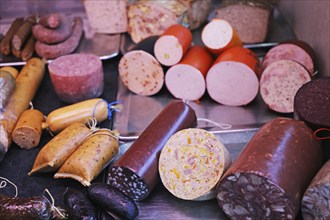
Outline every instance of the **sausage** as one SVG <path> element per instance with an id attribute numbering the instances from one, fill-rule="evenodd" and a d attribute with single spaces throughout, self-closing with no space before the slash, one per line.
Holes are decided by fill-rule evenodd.
<path id="1" fill-rule="evenodd" d="M 1 194 L 0 195 L 0 219 L 3 220 L 38 220 L 36 219 L 43 220 L 47 220 L 51 219 L 52 215 L 52 209 L 51 211 L 52 206 L 48 199 L 44 196 L 38 196 L 27 198 L 19 198 L 17 197 L 13 198 L 7 197 Z"/>
<path id="2" fill-rule="evenodd" d="M 215 17 L 223 19 L 229 22 L 232 26 L 237 32 L 243 43 L 253 44 L 258 43 L 264 42 L 266 39 L 269 27 L 270 19 L 271 18 L 272 6 L 270 1 L 239 1 L 225 0 L 221 2 L 220 7 L 216 7 L 214 11 Z"/>
<path id="3" fill-rule="evenodd" d="M 63 23 L 62 19 L 63 19 L 65 15 L 60 13 L 49 13 L 51 14 L 44 15 L 39 17 L 37 23 L 41 25 L 46 28 L 50 28 L 55 29 L 59 27 Z"/>
<path id="4" fill-rule="evenodd" d="M 22 53 L 21 51 L 21 56 L 23 61 L 27 61 L 29 59 L 34 55 L 34 51 L 36 40 L 33 35 L 31 35 L 26 43 L 23 48 Z"/>
<path id="5" fill-rule="evenodd" d="M 41 137 L 42 131 L 42 124 L 44 120 L 44 116 L 43 113 L 35 109 L 31 109 L 24 111 L 17 122 L 14 129 L 12 133 L 12 138 L 15 143 L 21 148 L 30 149 L 34 147 L 38 146 Z"/>
<path id="6" fill-rule="evenodd" d="M 322 149 L 320 143 L 313 138 L 313 132 L 304 122 L 295 120 L 288 118 L 277 117 L 264 125 L 260 129 L 252 138 L 245 147 L 238 157 L 229 168 L 221 179 L 218 186 L 217 200 L 220 206 L 227 216 L 232 219 L 296 219 L 300 206 L 301 199 L 304 192 L 313 177 L 321 166 L 322 156 Z"/>
<path id="7" fill-rule="evenodd" d="M 11 52 L 11 42 L 14 35 L 23 23 L 24 22 L 24 18 L 22 17 L 18 17 L 20 18 L 16 18 L 12 23 L 9 29 L 6 33 L 4 37 L 1 41 L 0 47 L 1 49 L 2 54 L 7 55 L 9 55 Z"/>
<path id="8" fill-rule="evenodd" d="M 77 122 L 84 123 L 90 118 L 96 118 L 97 122 L 101 122 L 107 119 L 108 115 L 108 105 L 106 101 L 100 98 L 96 98 L 65 106 L 54 110 L 47 115 L 46 121 L 43 125 L 43 129 L 47 128 L 52 132 L 57 133 L 61 131 L 70 125 Z"/>
<path id="9" fill-rule="evenodd" d="M 146 96 L 150 96 L 155 94 L 159 92 L 163 86 L 164 82 L 164 71 L 161 65 L 153 55 L 155 42 L 158 38 L 157 36 L 153 36 L 147 38 L 143 40 L 138 44 L 129 52 L 125 54 L 120 60 L 118 67 L 119 76 L 124 85 L 132 92 L 139 95 Z"/>
<path id="10" fill-rule="evenodd" d="M 62 131 L 44 146 L 39 152 L 34 162 L 32 169 L 28 174 L 29 175 L 42 172 L 52 172 L 58 170 L 61 165 L 65 162 L 74 151 L 78 148 L 81 143 L 92 131 L 83 124 L 81 123 L 73 123 Z"/>
<path id="11" fill-rule="evenodd" d="M 10 73 L 12 75 L 14 79 L 16 79 L 18 74 L 18 70 L 15 68 L 11 66 L 4 66 L 6 67 L 1 67 L 0 70 L 6 71 Z"/>
<path id="12" fill-rule="evenodd" d="M 307 69 L 311 77 L 312 76 L 314 75 L 314 54 L 313 50 L 309 44 L 303 41 L 297 40 L 293 41 L 290 41 L 282 42 L 269 50 L 263 59 L 262 64 L 262 68 L 263 70 L 267 68 L 268 66 L 274 62 L 281 60 L 290 60 L 295 61 L 299 63 Z"/>
<path id="13" fill-rule="evenodd" d="M 330 160 L 328 160 L 322 167 L 318 172 L 311 182 L 304 194 L 302 199 L 301 206 L 301 210 L 303 218 L 307 220 L 310 219 L 330 219 L 330 202 L 329 204 L 330 198 Z"/>
<path id="14" fill-rule="evenodd" d="M 46 44 L 55 44 L 60 43 L 68 39 L 73 32 L 73 25 L 72 20 L 63 14 L 59 14 L 60 20 L 61 20 L 61 24 L 58 28 L 54 29 L 49 28 L 45 27 L 41 24 L 38 24 L 34 25 L 32 31 L 35 38 L 39 41 Z"/>
<path id="15" fill-rule="evenodd" d="M 259 87 L 259 81 L 257 75 L 258 74 L 260 65 L 259 60 L 251 50 L 241 47 L 235 47 L 228 49 L 220 54 L 209 70 L 206 77 L 206 85 L 207 91 L 211 98 L 218 103 L 230 106 L 243 106 L 248 104 L 254 100 L 258 93 Z"/>
<path id="16" fill-rule="evenodd" d="M 243 46 L 239 36 L 236 32 L 228 22 L 222 19 L 216 19 L 216 18 L 211 20 L 208 24 L 206 24 L 202 30 L 201 37 L 201 39 L 203 43 L 212 53 L 217 55 L 221 53 L 223 51 L 232 47 L 239 46 Z"/>
<path id="17" fill-rule="evenodd" d="M 306 83 L 299 88 L 294 98 L 294 113 L 296 118 L 303 121 L 315 131 L 316 130 L 322 128 L 330 128 L 330 114 L 329 116 L 330 108 L 330 77 L 323 77 L 316 79 L 312 80 Z"/>
<path id="18" fill-rule="evenodd" d="M 182 101 L 178 100 L 174 100 L 169 103 L 156 117 L 133 144 L 124 154 L 119 160 L 115 162 L 113 166 L 109 168 L 107 176 L 107 183 L 116 187 L 135 200 L 139 201 L 147 198 L 158 182 L 159 181 L 158 168 L 158 157 L 167 140 L 176 132 L 182 129 L 196 126 L 196 115 L 193 109 Z"/>
<path id="19" fill-rule="evenodd" d="M 32 33 L 32 28 L 35 23 L 35 19 L 29 18 L 27 18 L 23 23 L 21 26 L 13 36 L 12 41 L 12 50 L 20 51 L 22 50 L 25 43 L 29 38 Z"/>
<path id="20" fill-rule="evenodd" d="M 0 94 L 0 112 L 2 112 L 9 98 L 13 92 L 16 84 L 15 79 L 10 73 L 2 69 L 0 71 L 0 85 L 1 89 Z"/>
<path id="21" fill-rule="evenodd" d="M 0 120 L 0 162 L 9 148 L 11 142 L 11 134 L 19 117 L 25 110 L 29 108 L 30 103 L 32 100 L 43 78 L 45 71 L 45 62 L 38 58 L 31 58 L 22 69 L 16 80 L 16 86 L 14 91 L 8 101 L 5 109 Z"/>
<path id="22" fill-rule="evenodd" d="M 84 6 L 89 23 L 91 27 L 95 32 L 99 33 L 110 34 L 114 34 L 127 32 L 128 19 L 127 18 L 127 5 L 126 0 L 112 1 L 100 1 L 96 2 L 92 0 L 83 1 Z"/>
<path id="23" fill-rule="evenodd" d="M 41 57 L 48 59 L 53 59 L 58 57 L 61 56 L 72 53 L 78 46 L 81 37 L 83 32 L 83 22 L 81 18 L 77 16 L 74 20 L 74 24 L 73 28 L 72 33 L 66 40 L 60 43 L 50 45 L 37 41 L 35 47 L 36 53 Z"/>
<path id="24" fill-rule="evenodd" d="M 157 40 L 154 47 L 154 51 L 156 59 L 163 65 L 168 66 L 172 66 L 178 63 L 187 52 L 192 42 L 192 34 L 189 29 L 180 24 L 176 24 L 167 28 L 165 31 Z"/>
<path id="25" fill-rule="evenodd" d="M 103 70 L 102 63 L 99 57 L 93 54 L 70 54 L 59 57 L 55 59 L 49 64 L 48 68 L 50 75 L 52 84 L 58 97 L 63 101 L 69 103 L 75 103 L 89 99 L 95 98 L 101 95 L 103 91 L 104 87 L 104 75 Z"/>
<path id="26" fill-rule="evenodd" d="M 183 4 L 178 1 L 138 1 L 128 6 L 127 17 L 128 15 L 128 32 L 130 35 L 133 42 L 137 43 L 146 38 L 156 35 L 161 35 L 168 27 L 177 23 L 184 23 L 187 17 L 187 8 Z"/>
<path id="27" fill-rule="evenodd" d="M 200 99 L 204 95 L 206 88 L 205 78 L 207 73 L 213 62 L 212 56 L 206 48 L 202 46 L 192 46 L 189 50 L 185 55 L 180 63 L 175 65 L 168 69 L 165 75 L 165 84 L 170 93 L 176 98 L 187 100 L 192 100 L 194 101 Z"/>
<path id="28" fill-rule="evenodd" d="M 105 129 L 101 129 L 86 138 L 81 144 L 78 149 L 73 152 L 60 168 L 54 176 L 54 178 L 71 178 L 77 180 L 85 186 L 89 186 L 91 181 L 98 176 L 101 172 L 111 161 L 118 152 L 119 150 L 119 146 L 117 137 L 112 131 Z"/>
<path id="29" fill-rule="evenodd" d="M 262 98 L 268 107 L 274 111 L 281 113 L 292 113 L 294 104 L 294 98 L 299 88 L 303 85 L 311 80 L 310 74 L 303 66 L 298 63 L 294 61 L 288 60 L 280 60 L 274 62 L 267 67 L 262 73 L 260 80 L 260 93 Z"/>
<path id="30" fill-rule="evenodd" d="M 64 193 L 63 197 L 65 208 L 67 211 L 69 215 L 70 219 L 75 220 L 82 220 L 80 219 L 87 220 L 97 220 L 97 210 L 87 196 L 83 193 L 79 191 L 72 189 L 68 188 Z"/>
<path id="31" fill-rule="evenodd" d="M 159 172 L 161 180 L 166 189 L 178 198 L 186 200 L 205 200 L 214 199 L 216 196 L 216 186 L 225 170 L 228 168 L 231 162 L 229 151 L 225 147 L 217 138 L 217 137 L 203 129 L 191 128 L 179 131 L 173 135 L 171 137 L 166 143 L 160 154 L 159 163 Z"/>
<path id="32" fill-rule="evenodd" d="M 138 216 L 139 212 L 138 208 L 134 200 L 129 197 L 118 189 L 106 183 L 97 182 L 92 184 L 88 188 L 88 197 L 96 204 L 100 207 L 107 212 L 112 213 L 124 219 L 134 219 Z"/>

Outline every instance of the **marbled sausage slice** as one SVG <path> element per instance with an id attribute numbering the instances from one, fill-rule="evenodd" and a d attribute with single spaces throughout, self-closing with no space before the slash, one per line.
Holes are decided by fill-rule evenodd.
<path id="1" fill-rule="evenodd" d="M 301 207 L 302 215 L 305 220 L 316 219 L 330 219 L 330 160 L 328 160 L 322 167 L 317 174 L 313 179 L 311 183 L 305 192 L 302 200 Z"/>
<path id="2" fill-rule="evenodd" d="M 264 71 L 261 76 L 260 83 L 260 92 L 263 99 L 269 108 L 277 112 L 284 113 L 292 113 L 294 104 L 294 98 L 299 88 L 303 85 L 311 80 L 311 78 L 307 70 L 300 64 L 294 61 L 286 60 L 282 60 L 271 63 Z"/>
<path id="3" fill-rule="evenodd" d="M 176 132 L 180 130 L 196 126 L 197 119 L 194 110 L 189 106 L 180 100 L 174 100 L 167 105 L 157 116 L 133 144 L 113 166 L 109 168 L 106 182 L 118 188 L 132 198 L 139 201 L 147 198 L 150 193 L 159 181 L 158 164 L 159 155 L 167 140 Z"/>
<path id="4" fill-rule="evenodd" d="M 174 134 L 167 142 L 161 152 L 159 162 L 159 171 L 161 180 L 165 187 L 175 196 L 181 199 L 188 200 L 203 200 L 212 199 L 216 197 L 215 187 L 224 172 L 224 170 L 228 168 L 231 162 L 230 155 L 228 151 L 222 143 L 212 134 L 202 129 L 193 128 L 191 129 L 184 129 Z"/>
<path id="5" fill-rule="evenodd" d="M 311 76 L 314 74 L 314 65 L 313 60 L 309 53 L 301 47 L 292 43 L 284 43 L 276 46 L 269 50 L 265 56 L 262 62 L 262 68 L 263 70 L 267 68 L 270 64 L 276 61 L 283 60 L 290 60 L 295 61 L 299 63 L 305 67 L 307 69 Z"/>
<path id="6" fill-rule="evenodd" d="M 292 119 L 279 117 L 274 119 L 263 126 L 260 129 L 252 138 L 221 179 L 219 184 L 217 197 L 219 205 L 230 219 L 295 219 L 298 213 L 302 196 L 309 183 L 320 167 L 323 153 L 319 142 L 314 139 L 312 130 L 301 121 L 297 121 Z"/>
<path id="7" fill-rule="evenodd" d="M 131 91 L 139 95 L 148 96 L 153 95 L 160 91 L 164 83 L 164 74 L 163 69 L 157 60 L 150 54 L 144 51 L 140 50 L 134 50 L 127 53 L 121 58 L 118 69 L 120 78 L 126 87 Z"/>

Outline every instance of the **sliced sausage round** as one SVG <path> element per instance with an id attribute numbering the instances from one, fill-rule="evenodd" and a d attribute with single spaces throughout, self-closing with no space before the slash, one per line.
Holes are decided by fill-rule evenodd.
<path id="1" fill-rule="evenodd" d="M 311 80 L 309 72 L 300 64 L 294 61 L 288 60 L 279 60 L 281 61 L 276 61 L 269 65 L 263 72 L 261 76 L 260 83 L 260 92 L 263 99 L 267 106 L 274 111 L 281 113 L 293 113 L 294 98 L 299 88 L 303 85 Z"/>

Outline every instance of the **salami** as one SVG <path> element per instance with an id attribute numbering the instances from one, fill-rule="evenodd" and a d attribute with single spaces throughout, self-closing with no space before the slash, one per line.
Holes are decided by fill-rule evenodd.
<path id="1" fill-rule="evenodd" d="M 192 34 L 189 29 L 179 24 L 168 27 L 155 43 L 154 52 L 157 59 L 161 64 L 167 66 L 171 66 L 177 64 L 182 58 L 188 50 L 191 44 L 192 40 Z"/>
<path id="2" fill-rule="evenodd" d="M 60 43 L 67 39 L 72 33 L 73 29 L 73 26 L 72 19 L 68 18 L 66 15 L 62 14 L 57 14 L 58 19 L 57 17 L 55 20 L 55 14 L 49 16 L 54 17 L 53 19 L 53 23 L 56 23 L 56 20 L 60 20 L 60 26 L 55 29 L 49 28 L 46 27 L 41 24 L 37 24 L 33 26 L 32 31 L 35 38 L 39 41 L 46 44 L 55 44 Z"/>
<path id="3" fill-rule="evenodd" d="M 286 60 L 279 60 L 269 65 L 262 73 L 260 81 L 260 90 L 261 96 L 264 101 L 271 110 L 281 113 L 292 113 L 294 105 L 294 98 L 299 88 L 303 85 L 311 80 L 310 74 L 308 72 L 303 66 L 298 63 L 294 61 Z"/>
<path id="4" fill-rule="evenodd" d="M 160 154 L 159 163 L 159 171 L 161 180 L 165 187 L 175 196 L 181 199 L 188 200 L 200 200 L 213 199 L 216 195 L 216 191 L 215 187 L 224 172 L 224 170 L 228 168 L 231 162 L 229 151 L 225 147 L 217 138 L 217 137 L 205 130 L 194 128 L 182 130 L 174 134 L 166 143 Z"/>
<path id="5" fill-rule="evenodd" d="M 182 101 L 176 100 L 169 103 L 157 116 L 143 132 L 135 142 L 113 166 L 109 168 L 107 178 L 107 183 L 116 187 L 135 200 L 139 201 L 147 198 L 156 185 L 159 181 L 158 166 L 158 158 L 161 151 L 168 139 L 176 132 L 182 129 L 196 126 L 196 115 L 192 108 Z"/>
<path id="6" fill-rule="evenodd" d="M 322 159 L 322 149 L 318 141 L 314 140 L 312 130 L 301 121 L 297 121 L 292 119 L 277 117 L 260 128 L 260 129 L 252 138 L 235 161 L 221 179 L 218 188 L 217 199 L 220 206 L 229 218 L 234 219 L 295 219 L 298 213 L 302 196 L 309 183 L 320 167 Z"/>
<path id="7" fill-rule="evenodd" d="M 180 63 L 173 66 L 166 72 L 165 79 L 165 83 L 167 88 L 174 97 L 185 100 L 198 100 L 204 95 L 206 88 L 205 78 L 208 71 L 212 64 L 213 60 L 212 56 L 206 48 L 201 46 L 192 46 L 189 50 L 185 55 Z"/>
<path id="8" fill-rule="evenodd" d="M 314 55 L 313 50 L 306 42 L 298 40 L 294 40 L 296 41 L 283 42 L 269 50 L 263 59 L 262 64 L 262 68 L 263 70 L 269 66 L 272 63 L 276 61 L 283 60 L 290 60 L 298 62 L 306 68 L 311 76 L 313 76 L 315 68 L 314 67 Z"/>
<path id="9" fill-rule="evenodd" d="M 71 54 L 69 55 L 61 56 L 49 64 L 48 68 L 50 73 L 51 81 L 56 93 L 61 100 L 70 103 L 74 103 L 97 97 L 101 95 L 103 91 L 104 85 L 104 77 L 102 63 L 99 57 L 95 55 L 91 54 Z"/>
<path id="10" fill-rule="evenodd" d="M 302 201 L 301 205 L 301 209 L 302 215 L 305 220 L 314 219 L 330 219 L 330 202 L 329 204 L 330 198 L 330 159 L 322 167 L 315 176 L 305 192 Z"/>
<path id="11" fill-rule="evenodd" d="M 238 46 L 242 46 L 243 45 L 240 38 L 236 32 L 228 22 L 222 19 L 213 19 L 203 28 L 201 36 L 202 41 L 205 46 L 214 54 L 219 54 L 223 51 L 232 47 Z"/>
<path id="12" fill-rule="evenodd" d="M 154 47 L 155 43 L 158 38 L 157 36 L 153 36 L 147 38 L 143 40 L 138 44 L 129 52 L 124 55 L 121 59 L 119 63 L 118 70 L 120 78 L 124 85 L 132 92 L 139 95 L 146 96 L 150 96 L 155 94 L 159 92 L 163 86 L 164 82 L 164 71 L 161 65 L 153 55 Z"/>
<path id="13" fill-rule="evenodd" d="M 259 81 L 257 76 L 259 71 L 259 61 L 255 54 L 251 50 L 241 47 L 233 47 L 220 54 L 208 72 L 206 78 L 206 83 L 207 91 L 211 98 L 218 103 L 230 106 L 241 106 L 246 105 L 253 101 L 257 95 L 259 88 Z"/>
<path id="14" fill-rule="evenodd" d="M 60 43 L 54 44 L 46 44 L 39 41 L 36 42 L 35 49 L 36 53 L 41 57 L 48 59 L 53 59 L 58 57 L 61 56 L 72 53 L 78 46 L 82 35 L 83 33 L 83 22 L 81 18 L 77 16 L 74 20 L 74 24 L 73 28 L 72 33 L 66 40 Z"/>

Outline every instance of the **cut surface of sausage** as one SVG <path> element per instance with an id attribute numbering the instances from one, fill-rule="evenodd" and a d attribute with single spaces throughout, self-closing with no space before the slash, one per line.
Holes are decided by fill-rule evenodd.
<path id="1" fill-rule="evenodd" d="M 313 132 L 304 122 L 287 118 L 278 117 L 264 124 L 260 129 L 252 138 L 245 147 L 238 157 L 229 168 L 219 182 L 217 198 L 220 206 L 230 219 L 296 219 L 299 211 L 302 196 L 313 177 L 321 166 L 323 152 L 320 143 L 313 138 Z"/>
<path id="2" fill-rule="evenodd" d="M 257 77 L 253 70 L 246 65 L 238 62 L 229 61 L 225 61 L 219 63 L 212 66 L 208 73 L 206 77 L 206 85 L 208 93 L 214 101 L 218 102 L 218 103 L 230 106 L 240 106 L 245 105 L 251 102 L 256 96 L 258 92 L 259 86 L 259 82 Z"/>
<path id="3" fill-rule="evenodd" d="M 276 61 L 283 60 L 290 60 L 295 61 L 299 63 L 305 67 L 312 76 L 314 72 L 314 66 L 312 58 L 305 50 L 298 46 L 293 44 L 279 44 L 268 51 L 264 58 L 262 62 L 262 68 L 263 70 L 267 68 L 270 64 Z"/>
<path id="4" fill-rule="evenodd" d="M 181 59 L 183 55 L 183 49 L 178 40 L 176 37 L 168 35 L 160 37 L 156 42 L 155 47 L 155 55 L 158 61 L 162 64 L 166 66 L 171 66 L 178 63 Z"/>
<path id="5" fill-rule="evenodd" d="M 90 54 L 71 54 L 69 55 L 61 56 L 50 63 L 48 67 L 50 74 L 53 87 L 54 86 L 56 94 L 58 95 L 60 99 L 66 102 L 70 103 L 74 103 L 85 100 L 98 97 L 102 94 L 104 85 L 104 80 L 102 63 L 100 59 L 96 55 Z"/>
<path id="6" fill-rule="evenodd" d="M 165 79 L 165 83 L 167 88 L 174 97 L 185 100 L 192 100 L 192 101 L 200 99 L 204 95 L 206 88 L 205 84 L 205 80 L 202 74 L 199 70 L 192 66 L 185 64 L 178 64 L 173 66 L 166 72 Z"/>
<path id="7" fill-rule="evenodd" d="M 217 19 L 210 22 L 203 28 L 202 35 L 201 35 L 203 43 L 209 48 L 217 50 L 218 49 L 226 47 L 230 42 L 233 36 L 233 30 L 230 24 L 224 20 L 218 19 Z"/>
<path id="8" fill-rule="evenodd" d="M 230 164 L 230 154 L 215 136 L 205 130 L 195 128 L 191 129 L 184 129 L 174 134 L 167 142 L 161 152 L 159 160 L 159 171 L 161 180 L 165 187 L 175 196 L 181 199 L 188 200 L 194 200 L 215 198 L 216 193 L 214 188 L 220 179 L 224 171 Z M 203 196 L 208 195 L 207 198 Z"/>
<path id="9" fill-rule="evenodd" d="M 260 83 L 260 92 L 263 99 L 269 108 L 277 112 L 284 113 L 292 113 L 294 104 L 294 98 L 299 88 L 303 85 L 311 80 L 311 78 L 307 70 L 300 64 L 294 61 L 286 60 L 282 60 L 271 63 L 264 71 L 261 76 Z"/>
<path id="10" fill-rule="evenodd" d="M 141 50 L 135 50 L 125 54 L 120 60 L 118 69 L 120 78 L 126 87 L 131 91 L 136 94 L 146 96 L 153 95 L 160 91 L 164 83 L 164 73 L 162 68 L 158 61 L 153 56 L 148 53 Z"/>

